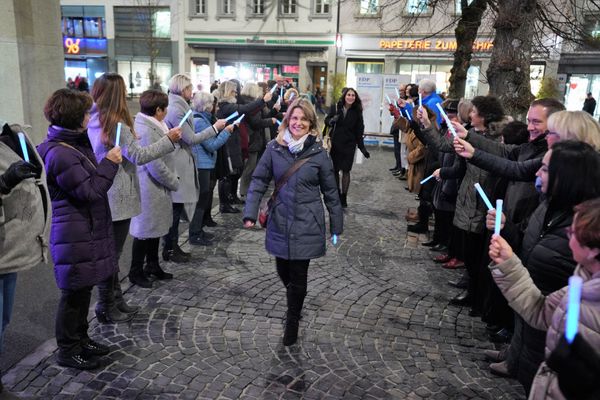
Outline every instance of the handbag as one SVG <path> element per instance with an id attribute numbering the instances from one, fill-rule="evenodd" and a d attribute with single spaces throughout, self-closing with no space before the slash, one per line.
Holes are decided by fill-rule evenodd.
<path id="1" fill-rule="evenodd" d="M 308 161 L 310 157 L 308 157 L 295 162 L 286 172 L 276 183 L 275 188 L 272 194 L 268 200 L 262 202 L 259 208 L 258 220 L 262 228 L 266 228 L 270 211 L 279 191 L 287 182 L 290 177 L 304 164 Z"/>

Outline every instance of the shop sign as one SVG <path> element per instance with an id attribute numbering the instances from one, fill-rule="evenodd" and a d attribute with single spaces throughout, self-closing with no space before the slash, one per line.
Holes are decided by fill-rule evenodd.
<path id="1" fill-rule="evenodd" d="M 92 54 L 105 55 L 107 52 L 107 39 L 80 38 L 68 37 L 63 37 L 63 44 L 64 54 L 69 55 L 94 55 Z"/>
<path id="2" fill-rule="evenodd" d="M 386 50 L 422 51 L 455 51 L 457 48 L 457 44 L 455 40 L 437 39 L 439 40 L 421 40 L 399 39 L 381 39 L 379 42 L 379 48 Z M 478 52 L 490 52 L 493 46 L 493 41 L 475 41 L 473 45 L 473 51 Z"/>

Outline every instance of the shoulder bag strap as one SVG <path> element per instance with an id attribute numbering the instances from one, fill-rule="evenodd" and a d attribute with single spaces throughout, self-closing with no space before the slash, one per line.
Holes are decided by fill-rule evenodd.
<path id="1" fill-rule="evenodd" d="M 64 142 L 57 142 L 61 145 L 65 147 L 67 147 L 77 152 L 83 156 L 88 162 L 92 167 L 94 169 L 98 168 L 97 167 L 88 157 L 79 150 L 72 146 Z"/>
<path id="2" fill-rule="evenodd" d="M 280 189 L 285 185 L 290 177 L 303 165 L 311 158 L 307 157 L 295 162 L 286 172 L 276 183 L 273 193 L 270 198 L 269 202 L 272 203 L 274 202 Z"/>

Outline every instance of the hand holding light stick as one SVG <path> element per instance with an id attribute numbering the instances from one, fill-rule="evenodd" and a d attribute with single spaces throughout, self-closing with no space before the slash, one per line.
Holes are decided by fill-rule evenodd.
<path id="1" fill-rule="evenodd" d="M 500 235 L 501 228 L 502 212 L 503 200 L 501 199 L 497 199 L 496 202 L 496 214 L 495 219 L 494 234 L 496 235 Z"/>
<path id="2" fill-rule="evenodd" d="M 19 132 L 17 133 L 19 140 L 20 144 L 23 155 L 25 161 L 28 162 L 30 161 L 28 152 L 25 139 L 24 134 L 23 132 Z"/>
<path id="3" fill-rule="evenodd" d="M 423 94 L 419 93 L 419 108 L 422 108 L 422 95 Z"/>
<path id="4" fill-rule="evenodd" d="M 565 336 L 568 343 L 572 343 L 578 331 L 578 324 L 580 309 L 581 292 L 583 281 L 581 277 L 575 276 L 571 276 L 569 279 L 568 292 L 567 313 L 565 325 Z"/>
<path id="5" fill-rule="evenodd" d="M 181 128 L 186 121 L 187 121 L 188 117 L 192 114 L 192 109 L 188 110 L 180 122 L 178 126 Z"/>
<path id="6" fill-rule="evenodd" d="M 489 210 L 493 210 L 493 206 L 489 199 L 482 188 L 479 183 L 476 183 L 474 186 Z"/>
<path id="7" fill-rule="evenodd" d="M 432 175 L 431 175 L 424 179 L 420 181 L 420 183 L 421 185 L 425 183 L 434 177 L 433 173 Z"/>
<path id="8" fill-rule="evenodd" d="M 449 118 L 441 106 L 440 103 L 437 103 L 436 105 L 445 121 L 448 126 L 448 128 L 451 132 L 455 138 L 458 137 L 457 133 Z"/>
<path id="9" fill-rule="evenodd" d="M 238 125 L 245 116 L 245 114 L 243 114 L 231 124 L 236 125 L 237 123 Z"/>
<path id="10" fill-rule="evenodd" d="M 276 122 L 278 126 L 281 126 L 282 122 L 277 119 L 276 118 Z"/>
<path id="11" fill-rule="evenodd" d="M 228 117 L 224 120 L 229 121 L 234 118 L 238 116 L 239 115 L 238 111 L 235 111 L 235 112 L 228 116 Z"/>
<path id="12" fill-rule="evenodd" d="M 116 136 L 115 142 L 115 146 L 120 146 L 120 138 L 121 134 L 122 124 L 120 121 L 117 125 Z"/>

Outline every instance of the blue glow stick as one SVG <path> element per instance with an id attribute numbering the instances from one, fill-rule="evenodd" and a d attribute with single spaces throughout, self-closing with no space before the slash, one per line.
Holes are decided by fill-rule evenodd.
<path id="1" fill-rule="evenodd" d="M 393 104 L 391 100 L 387 94 L 385 95 L 387 100 L 389 104 Z"/>
<path id="2" fill-rule="evenodd" d="M 338 238 L 336 234 L 333 234 L 332 237 L 332 242 L 334 246 L 337 245 Z"/>
<path id="3" fill-rule="evenodd" d="M 274 93 L 277 87 L 277 85 L 275 85 L 271 88 L 270 93 L 272 94 Z"/>
<path id="4" fill-rule="evenodd" d="M 23 132 L 18 132 L 18 136 L 23 155 L 25 161 L 28 162 L 30 161 L 28 152 L 25 139 L 24 134 Z"/>
<path id="5" fill-rule="evenodd" d="M 239 124 L 243 118 L 244 118 L 245 114 L 242 114 L 240 117 L 233 122 L 233 125 Z"/>
<path id="6" fill-rule="evenodd" d="M 280 96 L 278 97 L 283 98 L 283 94 L 284 90 L 283 88 L 284 87 L 280 88 Z"/>
<path id="7" fill-rule="evenodd" d="M 422 108 L 422 95 L 423 94 L 419 93 L 419 108 Z"/>
<path id="8" fill-rule="evenodd" d="M 192 114 L 192 110 L 191 109 L 187 111 L 187 112 L 184 116 L 180 122 L 178 126 L 181 128 L 186 121 L 187 121 L 188 117 Z"/>
<path id="9" fill-rule="evenodd" d="M 497 199 L 496 202 L 496 214 L 494 232 L 495 235 L 500 235 L 501 227 L 502 212 L 503 200 L 501 199 Z"/>
<path id="10" fill-rule="evenodd" d="M 121 134 L 122 124 L 120 121 L 117 125 L 116 137 L 115 142 L 115 146 L 119 146 L 120 144 L 120 138 Z"/>
<path id="11" fill-rule="evenodd" d="M 428 181 L 435 176 L 433 174 L 429 176 L 421 181 L 420 180 L 420 184 L 423 184 Z"/>
<path id="12" fill-rule="evenodd" d="M 276 124 L 277 122 L 278 126 L 281 126 L 282 122 L 276 119 Z"/>
<path id="13" fill-rule="evenodd" d="M 412 121 L 412 116 L 411 116 L 409 111 L 408 110 L 404 110 L 406 115 L 407 115 L 409 121 Z"/>
<path id="14" fill-rule="evenodd" d="M 238 111 L 235 111 L 235 112 L 228 116 L 225 120 L 228 121 L 238 116 L 239 115 Z"/>
<path id="15" fill-rule="evenodd" d="M 395 91 L 398 99 L 400 99 L 400 94 L 398 88 L 395 88 Z"/>
<path id="16" fill-rule="evenodd" d="M 572 343 L 578 331 L 578 322 L 580 311 L 581 292 L 583 281 L 581 277 L 575 276 L 571 276 L 569 279 L 568 294 L 567 313 L 565 325 L 565 336 L 569 344 Z"/>
<path id="17" fill-rule="evenodd" d="M 493 206 L 489 199 L 482 188 L 479 183 L 476 183 L 474 186 L 489 210 L 493 210 Z"/>
<path id="18" fill-rule="evenodd" d="M 440 112 L 442 116 L 446 122 L 448 126 L 448 127 L 455 138 L 458 137 L 457 133 L 449 118 L 441 106 L 440 103 L 436 103 L 436 105 Z"/>

